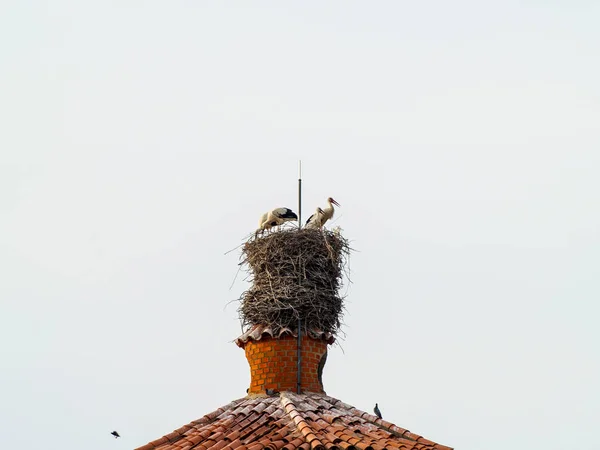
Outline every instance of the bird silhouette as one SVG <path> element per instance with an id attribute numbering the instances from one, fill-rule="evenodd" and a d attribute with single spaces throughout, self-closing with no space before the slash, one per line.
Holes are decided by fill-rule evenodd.
<path id="1" fill-rule="evenodd" d="M 110 434 L 114 436 L 115 438 L 119 438 L 120 436 L 118 432 L 116 431 L 112 431 Z"/>
<path id="2" fill-rule="evenodd" d="M 380 419 L 382 419 L 382 416 L 380 411 L 378 407 L 378 404 L 376 403 L 374 408 L 374 412 L 376 416 Z"/>

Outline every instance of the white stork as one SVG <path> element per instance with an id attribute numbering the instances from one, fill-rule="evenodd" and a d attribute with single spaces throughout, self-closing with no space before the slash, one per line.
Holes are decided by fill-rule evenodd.
<path id="1" fill-rule="evenodd" d="M 320 228 L 321 219 L 324 215 L 325 214 L 324 210 L 319 207 L 317 207 L 315 213 L 309 217 L 309 218 L 305 224 L 305 228 Z"/>
<path id="2" fill-rule="evenodd" d="M 324 209 L 318 208 L 314 214 L 310 216 L 305 225 L 305 228 L 322 228 L 327 221 L 333 217 L 335 211 L 333 205 L 340 206 L 338 202 L 333 199 L 330 196 L 327 200 L 329 206 Z"/>
<path id="3" fill-rule="evenodd" d="M 296 220 L 298 219 L 297 215 L 289 208 L 281 207 L 283 208 L 277 208 L 262 215 L 259 221 L 259 227 L 256 233 L 263 232 L 272 228 L 272 227 L 281 225 L 286 222 Z"/>

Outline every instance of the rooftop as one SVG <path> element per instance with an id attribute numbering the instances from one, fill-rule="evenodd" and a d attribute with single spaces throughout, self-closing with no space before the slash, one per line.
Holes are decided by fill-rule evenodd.
<path id="1" fill-rule="evenodd" d="M 313 393 L 297 394 L 290 392 L 283 392 L 272 395 L 253 395 L 237 400 L 137 449 L 142 450 L 281 450 L 376 450 L 395 449 L 442 450 L 451 448 L 433 442 L 409 431 L 326 395 Z"/>

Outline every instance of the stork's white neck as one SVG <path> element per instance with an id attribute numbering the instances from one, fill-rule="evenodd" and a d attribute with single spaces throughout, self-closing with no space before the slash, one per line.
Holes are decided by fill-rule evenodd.
<path id="1" fill-rule="evenodd" d="M 327 201 L 329 206 L 323 209 L 323 210 L 329 217 L 333 216 L 334 210 L 334 206 L 330 200 L 328 199 Z"/>

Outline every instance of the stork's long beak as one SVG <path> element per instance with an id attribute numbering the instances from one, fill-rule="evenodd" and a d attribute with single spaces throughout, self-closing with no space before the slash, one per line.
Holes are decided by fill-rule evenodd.
<path id="1" fill-rule="evenodd" d="M 336 205 L 336 206 L 341 207 L 341 206 L 336 200 L 332 199 L 331 202 Z"/>

